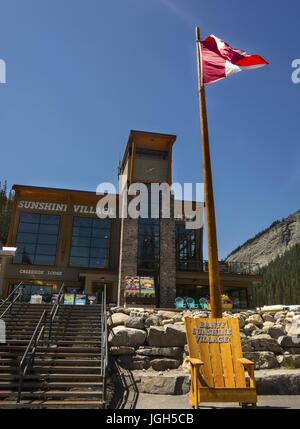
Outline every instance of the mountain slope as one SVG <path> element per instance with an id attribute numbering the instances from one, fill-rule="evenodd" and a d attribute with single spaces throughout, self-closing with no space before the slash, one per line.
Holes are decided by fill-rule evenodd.
<path id="1" fill-rule="evenodd" d="M 247 262 L 256 263 L 262 266 L 267 265 L 278 256 L 283 255 L 288 250 L 297 244 L 300 244 L 300 209 L 297 212 L 280 221 L 276 221 L 272 225 L 255 236 L 233 251 L 225 260 L 229 262 Z"/>
<path id="2" fill-rule="evenodd" d="M 288 250 L 281 256 L 276 257 L 270 264 L 261 270 L 262 279 L 261 283 L 256 285 L 253 289 L 254 304 L 258 306 L 279 304 L 284 305 L 290 305 L 292 304 L 299 305 L 300 301 L 300 245 L 298 244 Z"/>

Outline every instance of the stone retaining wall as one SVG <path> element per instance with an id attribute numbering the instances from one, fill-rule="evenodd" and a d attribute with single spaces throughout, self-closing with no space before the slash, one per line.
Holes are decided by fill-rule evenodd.
<path id="1" fill-rule="evenodd" d="M 110 355 L 115 356 L 118 363 L 122 368 L 132 370 L 155 371 L 161 372 L 179 369 L 184 372 L 189 373 L 189 364 L 187 360 L 188 350 L 186 343 L 185 329 L 183 320 L 183 316 L 209 317 L 209 313 L 197 311 L 191 312 L 162 311 L 157 309 L 146 310 L 139 308 L 128 308 L 118 307 L 112 309 L 108 323 L 110 328 L 109 339 L 109 349 Z M 282 311 L 274 314 L 268 313 L 261 313 L 249 310 L 233 314 L 229 312 L 223 314 L 224 317 L 234 317 L 239 319 L 241 338 L 244 356 L 254 361 L 256 370 L 278 368 L 300 368 L 300 312 L 292 312 Z"/>

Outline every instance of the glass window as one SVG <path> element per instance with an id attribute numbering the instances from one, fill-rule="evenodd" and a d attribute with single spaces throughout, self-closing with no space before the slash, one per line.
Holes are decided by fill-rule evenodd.
<path id="1" fill-rule="evenodd" d="M 160 238 L 160 232 L 159 219 L 145 219 L 139 218 L 138 241 L 138 266 L 140 270 L 147 266 L 159 263 L 159 256 L 160 248 L 159 244 Z"/>
<path id="2" fill-rule="evenodd" d="M 176 256 L 177 260 L 195 260 L 196 256 L 196 234 L 194 230 L 187 230 L 184 224 L 176 224 Z"/>
<path id="3" fill-rule="evenodd" d="M 71 256 L 70 259 L 70 264 L 71 266 L 80 267 L 88 267 L 89 265 L 89 258 L 75 257 Z"/>
<path id="4" fill-rule="evenodd" d="M 56 215 L 50 215 L 27 213 L 21 213 L 16 243 L 17 251 L 14 262 L 19 264 L 54 265 L 55 263 L 56 250 L 59 227 L 60 216 Z"/>
<path id="5" fill-rule="evenodd" d="M 44 244 L 38 244 L 36 247 L 36 253 L 38 254 L 51 255 L 55 256 L 55 247 L 50 245 Z"/>
<path id="6" fill-rule="evenodd" d="M 38 231 L 39 225 L 37 222 L 36 224 L 32 223 L 21 223 L 19 226 L 19 232 L 22 233 L 37 233 Z"/>
<path id="7" fill-rule="evenodd" d="M 76 256 L 83 257 L 89 257 L 90 248 L 88 247 L 72 247 L 72 256 L 78 257 Z"/>
<path id="8" fill-rule="evenodd" d="M 72 242 L 70 258 L 70 265 L 73 266 L 85 268 L 109 268 L 109 263 L 108 257 L 109 251 L 109 243 L 111 224 L 111 220 L 106 220 L 81 217 L 75 217 L 73 221 L 72 238 Z"/>

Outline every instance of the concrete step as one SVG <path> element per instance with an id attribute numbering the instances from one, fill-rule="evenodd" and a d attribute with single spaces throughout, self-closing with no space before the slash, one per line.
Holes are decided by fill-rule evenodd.
<path id="1" fill-rule="evenodd" d="M 91 398 L 100 399 L 104 397 L 102 391 L 84 390 L 77 390 L 71 390 L 73 391 L 67 390 L 63 391 L 59 390 L 39 390 L 30 392 L 22 391 L 22 398 L 73 398 L 76 400 L 80 400 L 80 398 Z M 10 389 L 5 390 L 0 390 L 0 398 L 17 398 L 17 393 Z"/>
<path id="2" fill-rule="evenodd" d="M 69 374 L 74 375 L 75 373 L 80 376 L 84 374 L 93 376 L 91 375 L 99 376 L 101 370 L 101 366 L 65 366 L 54 365 L 49 367 L 45 365 L 44 366 L 34 365 L 33 370 L 33 375 L 43 375 L 47 374 L 50 375 L 65 374 Z M 19 375 L 19 366 L 6 366 L 2 365 L 4 366 L 0 366 L 0 379 L 7 379 L 11 377 L 15 377 Z"/>
<path id="3" fill-rule="evenodd" d="M 79 333 L 75 334 L 75 333 L 71 334 L 63 332 L 52 332 L 51 335 L 52 342 L 57 341 L 55 340 L 62 341 L 88 341 L 89 338 L 92 341 L 99 341 L 101 338 L 101 333 L 87 332 Z M 13 344 L 17 341 L 29 342 L 32 336 L 27 334 L 18 334 L 13 336 L 13 337 L 8 334 L 6 337 L 6 344 Z M 44 337 L 46 342 L 48 339 L 48 333 L 45 333 Z"/>
<path id="4" fill-rule="evenodd" d="M 67 352 L 60 354 L 53 352 L 49 352 L 45 355 L 44 353 L 37 353 L 34 361 L 39 363 L 46 362 L 46 364 L 53 362 L 70 362 L 70 366 L 71 365 L 76 362 L 78 364 L 81 362 L 89 362 L 89 361 L 93 362 L 98 359 L 100 359 L 101 354 L 98 349 L 98 353 L 89 353 Z M 18 362 L 22 359 L 23 354 L 17 354 L 7 353 L 1 357 L 0 362 L 2 364 L 6 364 L 9 362 L 13 363 Z"/>
<path id="5" fill-rule="evenodd" d="M 91 327 L 100 326 L 102 322 L 98 319 L 99 320 L 90 320 L 86 319 L 79 321 L 81 320 L 57 320 L 55 319 L 52 325 L 53 326 L 66 326 L 75 328 L 79 328 L 81 327 L 85 328 L 90 326 Z M 39 320 L 39 318 L 33 320 L 29 320 L 21 319 L 12 323 L 6 322 L 7 328 L 15 328 L 22 327 L 31 328 L 31 327 L 35 328 L 37 323 Z M 48 328 L 49 324 L 47 321 L 46 325 Z"/>
<path id="6" fill-rule="evenodd" d="M 83 352 L 74 351 L 72 348 L 68 348 L 68 350 L 59 352 L 57 351 L 48 351 L 47 354 L 45 352 L 41 352 L 37 351 L 36 355 L 36 359 L 41 358 L 45 358 L 47 355 L 47 358 L 51 358 L 51 357 L 60 359 L 65 358 L 71 357 L 72 358 L 78 358 L 82 357 L 86 358 L 88 357 L 95 358 L 95 359 L 100 357 L 101 353 L 97 347 L 97 351 L 92 351 L 88 349 L 87 349 Z M 11 352 L 7 351 L 7 352 L 0 353 L 0 359 L 4 358 L 21 359 L 23 355 L 23 351 L 22 353 Z"/>
<path id="7" fill-rule="evenodd" d="M 63 339 L 59 339 L 55 342 L 55 346 L 59 347 L 62 346 L 67 346 L 71 347 L 76 346 L 82 344 L 87 345 L 93 347 L 101 346 L 101 341 L 98 336 L 97 339 L 93 339 L 89 340 L 89 338 L 67 340 Z M 8 340 L 6 347 L 24 346 L 23 345 L 27 347 L 30 338 L 26 338 L 28 339 L 24 339 Z M 43 339 L 45 340 L 40 340 L 38 347 L 43 348 L 41 347 L 46 347 L 47 342 L 47 338 Z"/>
<path id="8" fill-rule="evenodd" d="M 24 379 L 22 386 L 22 392 L 27 393 L 26 391 L 33 389 L 46 390 L 44 391 L 51 390 L 61 389 L 69 392 L 68 388 L 69 389 L 89 389 L 88 392 L 92 389 L 102 389 L 103 385 L 102 381 L 46 381 L 42 380 L 30 381 L 28 379 Z M 0 381 L 0 393 L 2 389 L 5 391 L 9 390 L 18 389 L 19 385 L 17 381 L 11 381 Z M 72 390 L 72 392 L 75 393 L 75 390 Z"/>
<path id="9" fill-rule="evenodd" d="M 28 374 L 24 375 L 24 380 L 28 381 L 29 380 L 34 380 L 42 382 L 65 382 L 69 381 L 84 382 L 98 382 L 96 383 L 102 382 L 102 377 L 100 372 L 95 374 L 85 373 L 74 373 L 74 368 L 72 373 L 65 372 L 57 373 L 52 373 L 44 372 Z M 4 383 L 11 383 L 19 381 L 19 373 L 0 373 L 0 389 L 3 382 Z"/>
<path id="10" fill-rule="evenodd" d="M 26 401 L 22 400 L 20 404 L 18 404 L 14 401 L 0 401 L 0 409 L 62 409 L 101 409 L 105 408 L 105 401 L 97 400 L 93 400 L 87 399 L 89 400 L 78 401 L 80 400 L 65 400 L 61 401 L 53 400 L 38 400 Z"/>

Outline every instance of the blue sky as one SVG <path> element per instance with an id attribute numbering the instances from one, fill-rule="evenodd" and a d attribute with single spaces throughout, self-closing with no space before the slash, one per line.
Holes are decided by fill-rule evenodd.
<path id="1" fill-rule="evenodd" d="M 130 129 L 172 133 L 178 136 L 173 155 L 173 180 L 181 182 L 200 182 L 202 177 L 194 36 L 194 25 L 200 25 L 202 37 L 213 33 L 234 46 L 263 56 L 270 62 L 269 66 L 259 70 L 244 72 L 207 88 L 207 97 L 220 257 L 224 257 L 235 247 L 274 221 L 299 209 L 300 169 L 299 128 L 300 86 L 291 82 L 292 60 L 300 57 L 299 21 L 300 5 L 298 0 L 283 2 L 271 0 L 205 0 L 0 0 L 0 57 L 7 63 L 7 84 L 0 86 L 0 179 L 12 183 L 94 190 L 99 182 L 107 181 L 116 182 L 118 160 L 123 152 Z"/>

